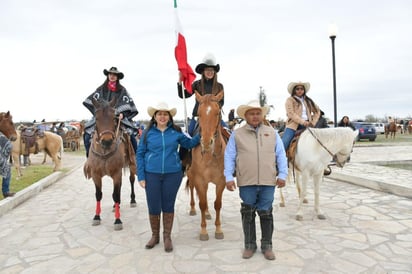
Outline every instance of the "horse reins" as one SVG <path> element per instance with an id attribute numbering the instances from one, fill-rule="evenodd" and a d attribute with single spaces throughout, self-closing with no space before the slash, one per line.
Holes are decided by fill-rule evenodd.
<path id="1" fill-rule="evenodd" d="M 336 156 L 332 153 L 331 152 L 317 137 L 309 127 L 307 128 L 312 135 L 323 148 L 332 156 L 332 158 Z"/>
<path id="2" fill-rule="evenodd" d="M 98 134 L 98 136 L 99 138 L 97 143 L 99 144 L 100 143 L 100 139 L 104 133 L 105 134 L 110 133 L 115 141 L 116 139 L 116 144 L 115 148 L 107 153 L 101 153 L 95 150 L 94 151 L 94 146 L 91 146 L 91 151 L 96 155 L 104 159 L 106 159 L 113 155 L 117 150 L 120 144 L 121 140 L 120 136 L 119 135 L 119 130 L 121 122 L 120 118 L 118 121 L 118 123 L 116 129 L 116 133 L 110 130 L 106 130 Z"/>

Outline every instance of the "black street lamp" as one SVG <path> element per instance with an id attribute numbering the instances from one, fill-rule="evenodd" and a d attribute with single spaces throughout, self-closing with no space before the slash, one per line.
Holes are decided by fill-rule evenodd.
<path id="1" fill-rule="evenodd" d="M 335 40 L 337 33 L 337 28 L 335 24 L 330 24 L 329 27 L 328 32 L 329 30 L 329 36 L 331 40 L 332 46 L 332 50 L 333 70 L 333 90 L 334 108 L 334 126 L 337 127 L 337 109 L 336 90 L 336 77 L 335 58 Z"/>

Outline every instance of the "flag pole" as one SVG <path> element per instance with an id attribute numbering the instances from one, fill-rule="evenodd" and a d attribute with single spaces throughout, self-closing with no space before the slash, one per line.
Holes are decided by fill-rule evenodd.
<path id="1" fill-rule="evenodd" d="M 180 76 L 181 76 L 181 73 L 179 71 L 179 84 L 182 88 L 182 93 L 184 108 L 184 121 L 185 131 L 188 132 L 188 128 L 187 113 L 186 99 L 184 87 L 183 83 Z M 180 23 L 178 22 L 177 9 L 177 0 L 174 0 L 175 17 L 176 23 Z"/>

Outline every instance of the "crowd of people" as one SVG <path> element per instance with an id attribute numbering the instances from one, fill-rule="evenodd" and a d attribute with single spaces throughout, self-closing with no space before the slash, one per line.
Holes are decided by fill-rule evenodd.
<path id="1" fill-rule="evenodd" d="M 224 155 L 224 172 L 227 190 L 233 191 L 238 187 L 240 202 L 240 215 L 244 238 L 244 247 L 242 258 L 247 259 L 252 257 L 257 250 L 256 227 L 255 216 L 259 215 L 261 234 L 260 249 L 267 260 L 275 260 L 272 243 L 274 228 L 273 206 L 275 190 L 284 186 L 288 173 L 288 164 L 286 152 L 291 141 L 297 132 L 309 127 L 328 127 L 323 111 L 308 95 L 310 88 L 310 82 L 295 81 L 288 84 L 287 91 L 290 96 L 286 99 L 285 106 L 287 118 L 282 128 L 272 119 L 268 125 L 265 121 L 269 106 L 262 106 L 258 100 L 253 100 L 230 111 L 228 117 L 229 126 L 235 122 L 235 110 L 238 117 L 245 121 L 244 125 L 232 131 Z M 199 104 L 196 99 L 187 133 L 173 121 L 177 111 L 164 102 L 148 107 L 147 111 L 151 119 L 145 128 L 132 120 L 139 114 L 132 97 L 120 81 L 125 75 L 115 67 L 102 70 L 105 78 L 103 83 L 83 101 L 83 105 L 91 112 L 92 118 L 86 123 L 83 137 L 87 158 L 92 137 L 95 132 L 95 113 L 94 100 L 105 100 L 114 103 L 117 117 L 121 123 L 121 128 L 129 134 L 136 157 L 138 182 L 145 191 L 150 226 L 152 234 L 144 248 L 153 249 L 160 241 L 161 222 L 163 227 L 163 242 L 165 252 L 173 251 L 172 234 L 176 197 L 184 174 L 178 149 L 182 147 L 189 150 L 200 144 L 200 134 L 196 131 L 197 123 L 197 111 Z M 190 92 L 182 86 L 180 74 L 177 89 L 179 98 L 189 98 L 196 92 L 202 95 L 224 93 L 223 84 L 218 81 L 218 74 L 220 67 L 213 55 L 206 55 L 202 62 L 196 66 L 195 71 L 200 75 L 200 79 L 193 82 Z M 4 188 L 8 186 L 9 178 L 3 176 L 3 194 L 6 197 L 14 195 Z M 345 115 L 338 126 L 354 127 Z M 221 97 L 220 108 L 224 106 L 224 96 Z M 222 119 L 221 123 L 223 127 L 229 127 Z M 52 130 L 57 131 L 57 125 L 53 124 Z M 136 142 L 136 136 L 140 137 L 139 143 Z"/>

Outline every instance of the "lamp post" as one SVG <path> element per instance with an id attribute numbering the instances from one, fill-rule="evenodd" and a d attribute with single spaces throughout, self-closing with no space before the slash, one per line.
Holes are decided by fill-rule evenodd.
<path id="1" fill-rule="evenodd" d="M 337 28 L 335 24 L 331 24 L 328 29 L 329 35 L 330 40 L 331 39 L 332 47 L 332 51 L 333 71 L 333 90 L 334 110 L 334 126 L 337 127 L 337 109 L 336 90 L 336 77 L 335 58 L 335 39 L 337 35 Z"/>

